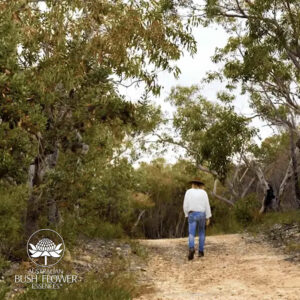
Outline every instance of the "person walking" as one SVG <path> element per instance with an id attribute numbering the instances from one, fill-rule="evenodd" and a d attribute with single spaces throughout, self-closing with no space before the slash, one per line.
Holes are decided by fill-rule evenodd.
<path id="1" fill-rule="evenodd" d="M 210 219 L 212 215 L 208 196 L 205 190 L 204 191 L 205 184 L 198 179 L 188 182 L 192 184 L 191 188 L 187 190 L 184 197 L 183 208 L 186 217 L 188 217 L 188 227 L 189 233 L 188 244 L 189 248 L 188 259 L 191 260 L 194 258 L 195 250 L 195 242 L 194 242 L 197 225 L 199 229 L 199 245 L 198 256 L 200 257 L 204 256 L 205 232 L 205 226 L 208 226 L 210 223 Z"/>

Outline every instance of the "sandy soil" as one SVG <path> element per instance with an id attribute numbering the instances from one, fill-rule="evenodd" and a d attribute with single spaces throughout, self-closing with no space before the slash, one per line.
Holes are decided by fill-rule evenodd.
<path id="1" fill-rule="evenodd" d="M 300 266 L 287 260 L 287 256 L 266 244 L 254 242 L 238 234 L 229 235 L 207 236 L 206 241 L 205 256 L 201 258 L 195 257 L 193 261 L 187 261 L 187 239 L 176 239 L 142 240 L 141 243 L 147 247 L 149 252 L 149 261 L 144 273 L 147 283 L 142 291 L 143 294 L 136 299 L 142 300 L 169 299 L 175 300 L 184 299 L 220 299 L 224 300 L 235 299 L 243 300 L 252 299 L 266 300 L 287 299 L 300 299 Z"/>

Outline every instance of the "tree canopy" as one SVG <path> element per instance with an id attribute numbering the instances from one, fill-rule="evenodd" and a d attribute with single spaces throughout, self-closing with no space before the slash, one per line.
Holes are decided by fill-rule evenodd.
<path id="1" fill-rule="evenodd" d="M 66 184 L 71 177 L 67 170 L 77 173 L 77 178 L 87 182 L 87 177 L 97 175 L 89 169 L 88 161 L 94 156 L 94 168 L 98 168 L 95 157 L 103 164 L 103 170 L 109 170 L 121 150 L 129 146 L 132 137 L 152 130 L 160 119 L 160 111 L 149 102 L 149 93 L 157 94 L 161 90 L 157 81 L 157 72 L 163 69 L 178 76 L 179 70 L 173 62 L 179 59 L 182 49 L 186 48 L 192 54 L 195 50 L 195 42 L 191 34 L 189 26 L 185 26 L 174 7 L 170 7 L 163 1 L 45 1 L 20 1 L 1 1 L 0 56 L 1 122 L 0 126 L 1 138 L 0 147 L 1 155 L 0 168 L 1 182 L 16 184 L 23 183 L 29 180 L 31 192 L 27 205 L 26 228 L 27 235 L 42 222 L 57 224 L 60 218 L 60 210 L 65 196 L 57 194 L 53 196 L 53 189 L 60 184 Z M 138 103 L 133 103 L 119 92 L 119 86 L 137 83 L 145 84 L 145 94 Z M 90 185 L 86 185 L 83 189 L 87 192 Z M 77 205 L 78 199 L 72 205 Z"/>
<path id="2" fill-rule="evenodd" d="M 233 107 L 229 105 L 225 106 L 206 100 L 201 94 L 199 90 L 195 85 L 191 87 L 178 87 L 173 89 L 168 99 L 176 106 L 177 110 L 174 116 L 173 124 L 180 136 L 182 146 L 186 149 L 188 154 L 193 158 L 197 165 L 203 165 L 208 167 L 210 171 L 214 172 L 223 182 L 232 165 L 235 154 L 242 152 L 245 150 L 255 131 L 248 127 L 249 119 L 239 115 L 235 112 Z"/>

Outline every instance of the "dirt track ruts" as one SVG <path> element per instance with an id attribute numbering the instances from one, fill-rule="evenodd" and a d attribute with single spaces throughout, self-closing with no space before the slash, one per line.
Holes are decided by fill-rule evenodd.
<path id="1" fill-rule="evenodd" d="M 205 256 L 201 259 L 196 256 L 193 261 L 187 261 L 187 238 L 175 239 L 141 240 L 142 244 L 147 247 L 149 254 L 147 267 L 144 273 L 147 279 L 147 285 L 142 290 L 142 295 L 135 299 L 146 300 L 170 299 L 175 300 L 188 299 L 220 299 L 225 300 L 234 299 L 245 300 L 249 299 L 268 300 L 284 299 L 295 300 L 300 299 L 300 266 L 287 260 L 287 256 L 265 243 L 256 243 L 239 234 L 206 236 Z"/>

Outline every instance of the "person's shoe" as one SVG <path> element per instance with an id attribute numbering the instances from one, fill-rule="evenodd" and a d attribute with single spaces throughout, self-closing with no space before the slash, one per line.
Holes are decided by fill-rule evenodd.
<path id="1" fill-rule="evenodd" d="M 198 253 L 198 257 L 203 257 L 204 256 L 204 252 L 203 251 L 199 251 Z"/>
<path id="2" fill-rule="evenodd" d="M 193 260 L 194 256 L 195 250 L 194 248 L 191 248 L 189 249 L 188 260 Z"/>

